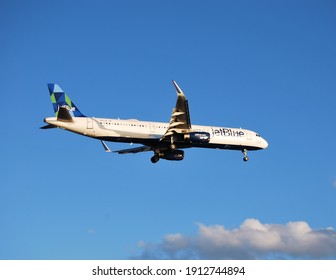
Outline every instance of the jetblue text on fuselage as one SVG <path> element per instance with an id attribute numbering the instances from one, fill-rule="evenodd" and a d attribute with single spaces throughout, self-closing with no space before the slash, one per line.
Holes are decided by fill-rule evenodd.
<path id="1" fill-rule="evenodd" d="M 240 137 L 244 137 L 244 132 L 240 130 L 236 130 L 227 128 L 212 128 L 212 136 L 223 136 Z"/>
<path id="2" fill-rule="evenodd" d="M 67 105 L 61 105 L 63 106 L 58 106 L 64 108 L 65 108 L 70 111 L 74 111 L 77 109 L 75 107 L 71 107 Z"/>

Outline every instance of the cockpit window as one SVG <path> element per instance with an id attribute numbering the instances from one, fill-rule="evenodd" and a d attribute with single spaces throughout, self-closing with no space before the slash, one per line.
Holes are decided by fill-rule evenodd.
<path id="1" fill-rule="evenodd" d="M 257 137 L 262 137 L 258 134 L 256 134 Z"/>

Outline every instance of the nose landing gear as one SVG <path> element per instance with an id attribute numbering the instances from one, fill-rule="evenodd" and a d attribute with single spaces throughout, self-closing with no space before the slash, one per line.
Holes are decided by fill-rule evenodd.
<path id="1" fill-rule="evenodd" d="M 248 161 L 249 159 L 247 156 L 247 150 L 245 149 L 243 149 L 242 152 L 244 156 L 243 161 L 244 159 L 244 162 Z"/>

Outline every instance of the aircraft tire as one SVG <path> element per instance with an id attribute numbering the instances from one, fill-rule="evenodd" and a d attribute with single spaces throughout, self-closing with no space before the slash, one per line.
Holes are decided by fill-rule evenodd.
<path id="1" fill-rule="evenodd" d="M 158 155 L 154 155 L 151 159 L 152 164 L 153 163 L 157 163 L 159 160 L 160 159 Z"/>

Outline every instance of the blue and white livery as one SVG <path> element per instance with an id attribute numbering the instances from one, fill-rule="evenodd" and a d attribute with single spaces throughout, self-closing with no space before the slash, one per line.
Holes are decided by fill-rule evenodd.
<path id="1" fill-rule="evenodd" d="M 195 125 L 191 125 L 188 102 L 184 94 L 175 81 L 173 81 L 177 94 L 177 99 L 176 104 L 172 112 L 169 123 L 142 121 L 131 119 L 127 120 L 103 118 L 88 117 L 81 113 L 80 111 L 63 90 L 56 84 L 48 84 L 50 95 L 55 113 L 55 117 L 50 117 L 43 119 L 48 125 L 40 127 L 44 129 L 51 128 L 60 128 L 85 136 L 100 140 L 106 152 L 112 152 L 104 141 L 115 142 L 136 143 L 142 145 L 134 148 L 112 151 L 120 154 L 133 153 L 152 151 L 154 154 L 150 160 L 155 164 L 159 159 L 174 160 L 183 160 L 184 156 L 183 149 L 192 147 L 237 150 L 242 152 L 244 161 L 248 161 L 247 151 L 264 149 L 268 147 L 268 142 L 257 133 L 246 129 Z"/>

